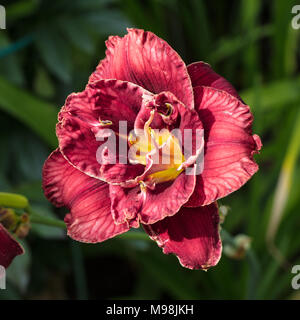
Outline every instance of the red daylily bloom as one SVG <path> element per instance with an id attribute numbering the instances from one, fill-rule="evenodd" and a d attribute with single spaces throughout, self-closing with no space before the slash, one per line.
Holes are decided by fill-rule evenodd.
<path id="1" fill-rule="evenodd" d="M 16 256 L 24 253 L 24 249 L 22 247 L 10 234 L 4 227 L 0 222 L 0 265 L 6 268 L 9 266 L 12 261 Z"/>
<path id="2" fill-rule="evenodd" d="M 248 106 L 244 104 L 231 84 L 212 70 L 208 64 L 199 62 L 186 66 L 178 54 L 164 41 L 152 33 L 130 28 L 124 37 L 110 37 L 106 43 L 107 47 L 106 56 L 99 64 L 83 92 L 70 95 L 60 112 L 57 127 L 59 146 L 48 158 L 43 168 L 43 188 L 48 199 L 56 206 L 67 206 L 70 211 L 65 218 L 69 236 L 78 241 L 97 243 L 142 225 L 151 238 L 156 241 L 166 254 L 174 253 L 183 266 L 193 269 L 206 269 L 217 264 L 220 258 L 222 248 L 219 232 L 219 215 L 216 201 L 240 188 L 259 169 L 252 156 L 261 149 L 260 137 L 252 134 L 252 115 Z M 105 144 L 113 132 L 117 137 L 116 150 L 125 149 L 129 162 L 121 152 L 109 153 Z M 120 122 L 126 122 L 127 130 L 135 132 L 141 129 L 142 135 L 137 138 L 120 132 Z M 191 132 L 191 143 L 186 143 L 187 132 Z M 182 134 L 181 138 L 172 133 L 176 128 Z M 168 154 L 170 162 L 164 161 Z M 131 154 L 132 146 L 136 152 Z"/>

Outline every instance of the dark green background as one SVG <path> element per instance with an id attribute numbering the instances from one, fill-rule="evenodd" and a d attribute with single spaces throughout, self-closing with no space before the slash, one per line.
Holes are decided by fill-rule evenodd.
<path id="1" fill-rule="evenodd" d="M 0 32 L 0 191 L 21 193 L 28 197 L 35 211 L 48 216 L 63 217 L 64 211 L 53 208 L 44 198 L 41 188 L 41 168 L 50 151 L 57 146 L 55 134 L 56 114 L 69 93 L 83 90 L 90 74 L 104 55 L 104 41 L 110 35 L 123 35 L 128 27 L 137 27 L 152 31 L 169 42 L 187 63 L 202 60 L 211 64 L 214 69 L 233 83 L 254 114 L 254 132 L 260 135 L 264 146 L 260 155 L 256 157 L 261 169 L 246 186 L 219 202 L 229 208 L 223 227 L 230 235 L 245 234 L 252 238 L 251 250 L 240 260 L 233 259 L 224 254 L 219 264 L 207 272 L 182 269 L 175 257 L 163 255 L 154 242 L 115 239 L 96 245 L 79 244 L 67 239 L 62 230 L 33 224 L 31 232 L 24 243 L 28 254 L 17 258 L 8 270 L 8 290 L 0 292 L 0 298 L 19 299 L 65 299 L 108 298 L 151 299 L 169 298 L 192 299 L 300 299 L 300 291 L 291 289 L 291 265 L 300 264 L 300 165 L 299 160 L 300 138 L 300 104 L 299 45 L 300 31 L 291 28 L 292 8 L 298 1 L 282 0 L 265 1 L 257 0 L 230 1 L 172 0 L 101 0 L 48 1 L 48 0 L 1 1 L 7 11 L 7 29 Z M 228 240 L 223 243 L 228 247 Z"/>

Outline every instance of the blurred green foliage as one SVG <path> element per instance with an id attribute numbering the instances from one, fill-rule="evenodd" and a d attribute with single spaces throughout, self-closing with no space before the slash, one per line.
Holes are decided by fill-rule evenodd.
<path id="1" fill-rule="evenodd" d="M 119 298 L 142 299 L 176 298 L 187 299 L 300 299 L 300 293 L 291 288 L 291 265 L 300 264 L 300 164 L 299 160 L 300 142 L 300 66 L 299 43 L 300 31 L 291 28 L 291 10 L 296 1 L 288 0 L 236 0 L 232 1 L 176 0 L 55 0 L 18 0 L 1 2 L 7 10 L 7 30 L 0 30 L 0 191 L 21 193 L 28 197 L 35 211 L 48 217 L 63 217 L 64 212 L 53 208 L 43 196 L 41 188 L 41 168 L 50 151 L 56 146 L 55 127 L 57 112 L 69 93 L 83 90 L 88 77 L 104 54 L 104 41 L 111 34 L 123 35 L 128 27 L 137 27 L 152 31 L 169 42 L 187 63 L 203 60 L 211 64 L 214 69 L 233 83 L 254 114 L 254 132 L 261 136 L 264 146 L 257 159 L 261 169 L 246 186 L 220 202 L 230 208 L 223 227 L 232 235 L 245 234 L 252 238 L 252 249 L 242 260 L 232 260 L 224 254 L 218 266 L 207 272 L 184 270 L 175 257 L 163 255 L 156 244 L 139 240 L 114 239 L 98 245 L 79 244 L 67 239 L 60 229 L 34 225 L 25 243 L 27 254 L 16 259 L 8 271 L 8 290 L 0 292 L 0 298 L 17 299 Z"/>

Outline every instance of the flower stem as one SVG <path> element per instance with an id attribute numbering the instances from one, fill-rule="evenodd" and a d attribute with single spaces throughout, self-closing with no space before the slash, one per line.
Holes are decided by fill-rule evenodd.
<path id="1" fill-rule="evenodd" d="M 78 300 L 87 300 L 88 298 L 88 290 L 87 285 L 86 274 L 84 264 L 84 260 L 81 247 L 79 242 L 74 241 L 70 241 L 71 252 L 72 256 L 72 262 L 74 274 L 75 284 L 76 285 L 77 297 Z"/>
<path id="2" fill-rule="evenodd" d="M 30 216 L 30 221 L 33 223 L 41 224 L 64 229 L 66 228 L 64 221 L 58 219 L 52 218 L 47 217 L 43 216 L 31 211 Z"/>

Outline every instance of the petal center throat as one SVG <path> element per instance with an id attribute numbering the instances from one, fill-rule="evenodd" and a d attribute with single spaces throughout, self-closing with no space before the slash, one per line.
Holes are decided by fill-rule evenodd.
<path id="1" fill-rule="evenodd" d="M 136 129 L 134 133 L 129 135 L 128 142 L 130 147 L 129 154 L 129 161 L 133 164 L 142 164 L 146 166 L 147 173 L 144 180 L 146 183 L 155 184 L 174 180 L 183 171 L 182 166 L 185 160 L 182 151 L 180 143 L 177 137 L 165 128 L 160 130 L 151 128 L 151 124 L 157 111 L 151 110 L 149 119 L 146 122 L 143 129 Z"/>

